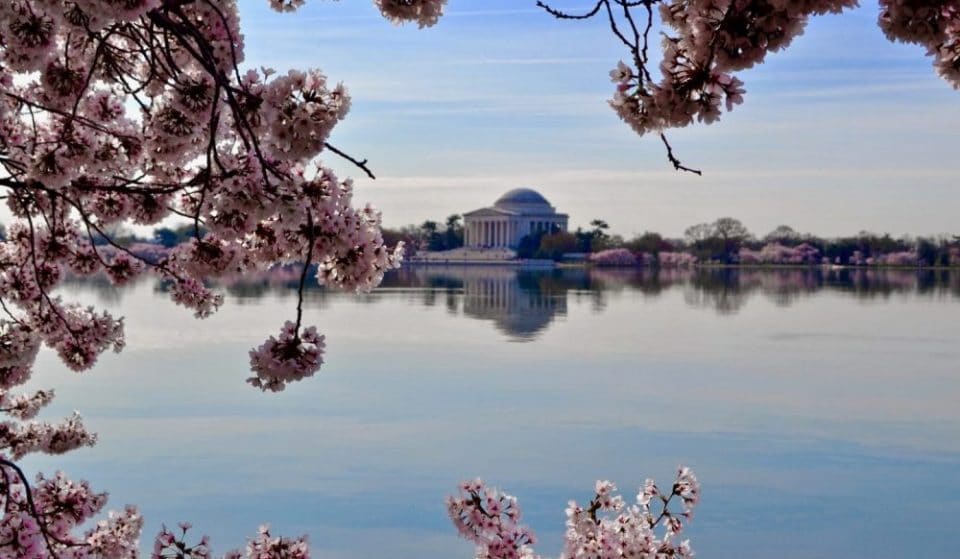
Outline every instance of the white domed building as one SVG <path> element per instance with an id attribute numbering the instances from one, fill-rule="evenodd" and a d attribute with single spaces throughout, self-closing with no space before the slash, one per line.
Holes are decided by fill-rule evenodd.
<path id="1" fill-rule="evenodd" d="M 464 213 L 464 245 L 469 248 L 516 248 L 524 236 L 539 232 L 567 231 L 568 223 L 568 215 L 559 213 L 541 194 L 531 188 L 518 188 L 509 191 L 496 200 L 493 206 Z"/>

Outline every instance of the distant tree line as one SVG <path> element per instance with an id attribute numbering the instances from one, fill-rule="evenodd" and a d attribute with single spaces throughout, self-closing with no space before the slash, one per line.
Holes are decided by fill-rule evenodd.
<path id="1" fill-rule="evenodd" d="M 418 251 L 441 251 L 455 249 L 464 246 L 464 233 L 462 218 L 459 214 L 451 214 L 446 219 L 442 226 L 436 221 L 428 220 L 419 225 L 409 225 L 399 228 L 382 227 L 381 229 L 385 244 L 389 246 L 394 246 L 399 242 L 404 242 L 407 254 L 412 254 Z"/>
<path id="2" fill-rule="evenodd" d="M 646 232 L 629 239 L 609 234 L 609 224 L 601 219 L 593 219 L 587 228 L 580 227 L 571 232 L 554 229 L 535 233 L 522 238 L 517 249 L 518 257 L 560 260 L 575 254 L 586 255 L 597 263 L 609 262 L 612 266 L 634 261 L 639 265 L 674 265 L 678 262 L 706 265 L 794 264 L 826 264 L 850 266 L 875 265 L 902 266 L 960 266 L 960 235 L 927 237 L 894 236 L 863 231 L 853 236 L 826 238 L 799 232 L 787 225 L 780 225 L 761 237 L 754 236 L 739 219 L 723 217 L 709 223 L 699 223 L 686 228 L 682 239 L 670 239 L 656 232 Z M 392 246 L 403 241 L 409 255 L 419 251 L 443 251 L 464 246 L 464 231 L 462 215 L 452 214 L 443 222 L 428 220 L 419 225 L 382 229 L 385 244 Z M 202 226 L 198 229 L 191 223 L 156 228 L 148 239 L 128 231 L 110 229 L 106 235 L 94 235 L 94 245 L 114 243 L 126 247 L 143 243 L 171 248 L 207 231 Z M 0 222 L 0 241 L 6 240 L 6 227 Z"/>
<path id="3" fill-rule="evenodd" d="M 747 259 L 763 257 L 763 253 L 772 254 L 777 250 L 785 255 L 794 254 L 799 249 L 809 255 L 819 255 L 819 263 L 842 265 L 866 265 L 875 264 L 941 266 L 960 265 L 960 236 L 946 235 L 935 237 L 916 237 L 904 236 L 895 238 L 889 234 L 879 234 L 863 231 L 855 235 L 835 238 L 825 238 L 806 233 L 801 233 L 786 225 L 780 225 L 761 238 L 757 238 L 739 221 L 733 218 L 725 217 L 710 223 L 697 224 L 686 229 L 682 242 L 674 242 L 674 249 L 680 249 L 697 257 L 698 261 L 725 264 L 745 264 Z"/>
<path id="4" fill-rule="evenodd" d="M 754 235 L 740 220 L 730 217 L 722 217 L 710 223 L 701 223 L 688 227 L 681 239 L 670 239 L 656 232 L 645 232 L 630 239 L 608 234 L 608 224 L 602 220 L 593 220 L 588 229 L 579 228 L 573 232 L 552 231 L 524 237 L 517 252 L 521 258 L 548 258 L 558 260 L 571 253 L 587 253 L 593 256 L 608 252 L 613 262 L 622 262 L 628 252 L 639 265 L 679 262 L 722 265 L 785 264 L 797 265 L 824 264 L 851 266 L 874 265 L 903 266 L 960 266 L 960 236 L 948 235 L 929 237 L 894 236 L 863 231 L 851 236 L 828 238 L 799 232 L 787 225 L 780 225 L 761 237 Z"/>
<path id="5" fill-rule="evenodd" d="M 520 242 L 517 250 L 519 258 L 531 258 L 561 260 L 564 255 L 574 253 L 590 253 L 622 245 L 623 239 L 617 235 L 612 236 L 607 233 L 609 226 L 604 220 L 596 219 L 590 222 L 590 229 L 579 227 L 573 232 L 562 231 L 556 228 L 546 231 L 542 231 L 523 237 Z"/>

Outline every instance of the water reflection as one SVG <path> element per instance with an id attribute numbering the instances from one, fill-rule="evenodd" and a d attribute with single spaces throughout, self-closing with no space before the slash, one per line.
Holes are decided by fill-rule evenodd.
<path id="1" fill-rule="evenodd" d="M 568 297 L 589 298 L 593 312 L 601 312 L 609 305 L 611 297 L 629 291 L 656 298 L 669 290 L 682 290 L 684 301 L 690 306 L 713 310 L 720 315 L 731 315 L 740 311 L 753 297 L 763 296 L 782 308 L 824 291 L 865 300 L 885 299 L 895 295 L 960 298 L 960 274 L 942 271 L 819 269 L 737 269 L 653 270 L 588 269 L 579 268 L 535 271 L 496 267 L 407 267 L 387 275 L 381 289 L 405 290 L 426 305 L 435 305 L 438 297 L 443 297 L 449 312 L 472 318 L 492 321 L 496 328 L 515 341 L 532 341 L 557 318 L 567 315 Z"/>
<path id="2" fill-rule="evenodd" d="M 525 271 L 499 267 L 449 267 L 441 269 L 418 268 L 402 270 L 385 282 L 385 286 L 430 286 L 422 292 L 428 303 L 440 285 L 446 292 L 446 304 L 450 312 L 475 319 L 489 321 L 512 341 L 531 341 L 557 317 L 565 316 L 567 312 L 567 292 L 572 289 L 583 288 L 585 274 L 559 274 Z"/>
<path id="3" fill-rule="evenodd" d="M 222 283 L 229 300 L 217 314 L 202 323 L 167 301 L 161 284 L 146 283 L 119 291 L 103 282 L 66 286 L 65 298 L 96 301 L 128 320 L 128 346 L 121 355 L 104 355 L 94 374 L 79 376 L 63 366 L 52 352 L 41 352 L 37 387 L 59 391 L 45 417 L 65 416 L 78 407 L 102 438 L 96 449 L 33 459 L 31 470 L 61 469 L 112 491 L 112 504 L 142 503 L 150 535 L 164 522 L 189 520 L 209 531 L 219 550 L 236 544 L 267 519 L 283 534 L 312 534 L 319 556 L 349 559 L 387 554 L 398 559 L 445 559 L 470 556 L 469 546 L 457 540 L 439 503 L 460 478 L 481 475 L 518 495 L 547 555 L 559 554 L 564 506 L 569 498 L 586 499 L 597 475 L 636 489 L 646 475 L 666 478 L 680 461 L 695 467 L 705 484 L 704 500 L 690 533 L 701 557 L 796 558 L 838 556 L 889 559 L 918 556 L 952 559 L 957 556 L 952 535 L 960 509 L 959 329 L 960 273 L 869 270 L 523 270 L 489 267 L 404 268 L 388 275 L 380 289 L 362 296 L 309 287 L 305 318 L 328 335 L 328 360 L 318 377 L 269 398 L 246 386 L 247 352 L 292 315 L 296 301 L 296 269 Z M 889 487 L 910 489 L 891 506 Z"/>
<path id="4" fill-rule="evenodd" d="M 895 296 L 914 296 L 924 298 L 960 298 L 960 274 L 945 270 L 924 270 L 920 271 L 804 268 L 788 269 L 758 269 L 708 268 L 691 270 L 609 269 L 566 268 L 550 270 L 528 270 L 497 266 L 416 266 L 388 272 L 379 288 L 370 294 L 347 294 L 330 291 L 308 281 L 305 298 L 314 309 L 323 309 L 332 297 L 351 297 L 358 303 L 377 304 L 385 292 L 402 293 L 410 302 L 430 307 L 442 304 L 451 314 L 490 322 L 511 341 L 533 341 L 556 319 L 567 315 L 568 298 L 588 299 L 593 312 L 603 312 L 612 298 L 628 291 L 655 298 L 670 290 L 680 291 L 687 305 L 714 311 L 719 315 L 735 315 L 755 297 L 762 296 L 780 307 L 789 307 L 808 297 L 823 293 L 834 293 L 862 300 L 883 300 Z M 266 296 L 284 299 L 295 298 L 300 271 L 293 266 L 220 280 L 217 285 L 241 305 Z M 117 304 L 124 293 L 102 278 L 84 280 L 81 284 L 103 304 Z M 156 292 L 165 292 L 168 286 L 159 282 L 153 287 Z"/>

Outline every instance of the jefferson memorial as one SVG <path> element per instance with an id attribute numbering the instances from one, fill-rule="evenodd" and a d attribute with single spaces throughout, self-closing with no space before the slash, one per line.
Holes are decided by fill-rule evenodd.
<path id="1" fill-rule="evenodd" d="M 494 247 L 515 249 L 523 237 L 539 232 L 567 231 L 568 215 L 558 213 L 542 195 L 533 189 L 525 188 L 517 188 L 507 192 L 494 202 L 493 206 L 464 213 L 464 246 L 470 248 Z"/>

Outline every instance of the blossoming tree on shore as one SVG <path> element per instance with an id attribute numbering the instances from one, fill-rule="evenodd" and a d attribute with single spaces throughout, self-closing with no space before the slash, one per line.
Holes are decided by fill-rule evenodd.
<path id="1" fill-rule="evenodd" d="M 16 462 L 31 452 L 62 453 L 96 442 L 77 415 L 56 423 L 34 421 L 38 411 L 55 397 L 51 390 L 17 395 L 14 390 L 28 380 L 41 344 L 53 349 L 72 370 L 89 370 L 103 351 L 124 348 L 123 320 L 62 299 L 54 291 L 66 274 L 104 274 L 119 286 L 148 273 L 167 282 L 172 300 L 203 318 L 214 312 L 224 300 L 204 285 L 206 279 L 287 264 L 300 265 L 300 298 L 293 318 L 250 354 L 252 386 L 274 391 L 316 373 L 323 361 L 324 337 L 302 321 L 302 288 L 315 268 L 317 281 L 334 288 L 369 290 L 399 261 L 399 247 L 384 246 L 377 210 L 353 205 L 351 180 L 339 178 L 316 157 L 344 157 L 373 178 L 367 163 L 330 143 L 331 130 L 347 115 L 351 100 L 344 86 L 330 82 L 319 70 L 292 70 L 284 74 L 244 67 L 244 41 L 235 0 L 12 0 L 0 7 L 0 195 L 15 218 L 0 246 L 0 409 L 8 418 L 0 424 L 0 557 L 120 558 L 137 556 L 142 519 L 132 506 L 84 528 L 104 507 L 107 496 L 61 474 L 31 480 Z M 808 15 L 841 10 L 855 1 L 715 0 L 598 0 L 583 15 L 567 14 L 540 3 L 551 15 L 569 20 L 607 15 L 614 35 L 631 55 L 611 73 L 617 86 L 611 106 L 637 133 L 658 133 L 675 168 L 686 170 L 673 153 L 662 129 L 718 119 L 723 101 L 729 109 L 742 101 L 743 84 L 730 73 L 761 62 L 767 53 L 784 47 L 801 31 Z M 890 38 L 926 45 L 942 75 L 956 85 L 960 80 L 960 2 L 884 0 L 880 24 Z M 654 538 L 651 531 L 661 521 L 676 535 L 680 516 L 669 515 L 651 519 L 645 507 L 623 509 L 619 501 L 573 513 L 570 554 L 616 537 L 617 522 L 629 523 L 629 547 L 674 545 L 673 537 Z M 174 215 L 193 225 L 194 238 L 160 259 L 147 258 L 118 243 L 109 232 L 120 224 L 152 225 Z M 440 18 L 446 0 L 373 0 L 386 18 L 430 27 Z M 247 546 L 246 556 L 261 559 L 308 556 L 306 541 L 278 538 L 264 528 Z M 187 545 L 185 524 L 176 531 L 163 530 L 156 538 L 154 557 L 209 557 L 207 541 Z M 492 557 L 513 557 L 503 547 L 478 527 L 468 502 L 458 525 Z M 649 34 L 657 12 L 668 27 L 659 82 L 649 69 Z M 269 0 L 277 11 L 294 11 L 304 0 Z M 686 502 L 683 470 L 673 492 Z M 615 521 L 599 520 L 597 513 L 622 511 Z M 475 506 L 482 487 L 465 488 Z M 605 500 L 612 488 L 604 485 L 596 498 Z M 110 250 L 100 249 L 96 239 L 104 239 Z"/>

